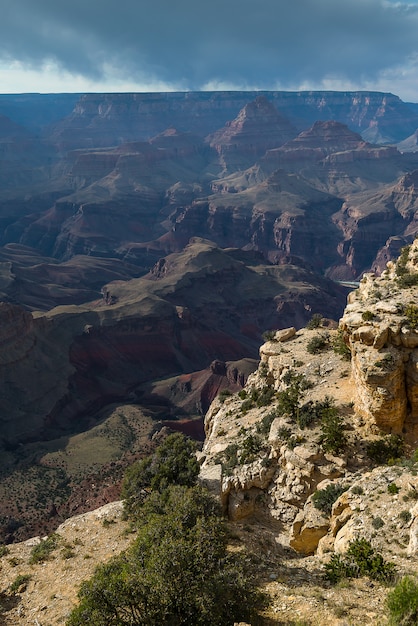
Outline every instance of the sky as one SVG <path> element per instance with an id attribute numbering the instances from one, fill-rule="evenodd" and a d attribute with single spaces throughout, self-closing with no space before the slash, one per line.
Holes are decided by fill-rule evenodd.
<path id="1" fill-rule="evenodd" d="M 226 89 L 277 90 L 374 90 L 394 93 L 406 101 L 418 103 L 418 0 L 0 0 L 0 93 L 18 93 L 222 90 Z"/>

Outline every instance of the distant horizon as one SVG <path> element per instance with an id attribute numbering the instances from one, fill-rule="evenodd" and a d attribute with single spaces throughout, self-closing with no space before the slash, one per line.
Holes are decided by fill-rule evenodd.
<path id="1" fill-rule="evenodd" d="M 28 91 L 6 92 L 0 92 L 0 97 L 15 96 L 36 96 L 73 95 L 121 95 L 140 94 L 144 95 L 169 94 L 206 93 L 288 93 L 331 93 L 358 94 L 373 93 L 394 96 L 406 104 L 418 104 L 418 95 L 417 101 L 411 100 L 406 100 L 393 91 L 387 91 L 376 89 L 332 89 L 328 88 L 320 89 L 259 89 L 253 88 L 243 89 L 175 89 L 148 91 L 141 90 L 123 91 L 112 90 L 72 91 Z"/>

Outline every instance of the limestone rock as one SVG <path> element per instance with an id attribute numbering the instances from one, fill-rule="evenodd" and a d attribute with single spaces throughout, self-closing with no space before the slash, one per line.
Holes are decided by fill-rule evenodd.
<path id="1" fill-rule="evenodd" d="M 418 419 L 418 374 L 417 370 L 418 354 L 418 332 L 408 320 L 404 313 L 417 296 L 415 286 L 407 287 L 399 283 L 396 263 L 388 263 L 388 269 L 379 277 L 369 274 L 364 275 L 357 290 L 350 293 L 349 304 L 339 325 L 347 338 L 352 354 L 352 369 L 355 382 L 355 403 L 357 412 L 363 416 L 370 425 L 374 425 L 387 432 L 401 433 L 406 419 L 414 424 Z M 416 263 L 418 256 L 418 239 L 411 246 L 403 261 L 404 269 L 398 271 L 413 275 L 416 271 Z"/>
<path id="2" fill-rule="evenodd" d="M 409 543 L 407 551 L 409 556 L 415 555 L 418 551 L 418 504 L 414 504 L 416 505 L 410 510 L 411 516 L 411 523 L 409 537 Z"/>
<path id="3" fill-rule="evenodd" d="M 314 553 L 321 538 L 327 534 L 329 527 L 329 518 L 317 509 L 316 509 L 310 501 L 301 512 L 296 517 L 293 523 L 290 539 L 290 546 L 299 553 L 307 555 Z"/>
<path id="4" fill-rule="evenodd" d="M 257 498 L 260 494 L 260 489 L 253 488 L 245 491 L 232 491 L 228 501 L 228 517 L 233 521 L 237 521 L 248 517 L 254 513 L 256 501 Z"/>
<path id="5" fill-rule="evenodd" d="M 200 483 L 208 489 L 212 493 L 217 496 L 221 496 L 222 480 L 222 466 L 219 464 L 211 466 L 205 466 L 201 471 L 199 475 L 199 479 Z"/>

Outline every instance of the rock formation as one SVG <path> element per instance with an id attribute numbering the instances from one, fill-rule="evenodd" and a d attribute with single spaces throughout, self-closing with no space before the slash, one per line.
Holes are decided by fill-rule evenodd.
<path id="1" fill-rule="evenodd" d="M 143 277 L 129 280 L 113 266 L 93 258 L 90 264 L 75 260 L 64 264 L 38 263 L 36 271 L 15 263 L 11 248 L 9 260 L 1 264 L 0 287 L 4 292 L 19 296 L 18 286 L 27 289 L 26 304 L 32 307 L 65 293 L 77 297 L 76 280 L 81 275 L 97 288 L 94 300 L 80 305 L 73 304 L 30 313 L 17 304 L 0 303 L 0 341 L 2 346 L 0 363 L 2 442 L 4 476 L 0 480 L 0 494 L 31 453 L 35 469 L 45 453 L 45 446 L 67 446 L 65 439 L 95 428 L 115 403 L 137 407 L 157 421 L 164 420 L 172 426 L 202 436 L 202 415 L 221 389 L 239 390 L 252 370 L 264 330 L 297 319 L 303 324 L 325 298 L 329 315 L 338 315 L 343 309 L 344 291 L 330 281 L 319 280 L 309 271 L 294 267 L 266 264 L 262 257 L 239 250 L 222 251 L 213 243 L 195 238 L 182 252 L 163 257 L 153 271 Z M 138 432 L 117 415 L 111 426 L 122 433 L 122 446 L 117 436 L 113 448 L 116 455 L 106 462 L 116 461 L 136 444 Z M 53 455 L 48 471 L 53 477 L 52 484 L 65 484 L 60 458 Z M 24 251 L 31 264 L 36 254 L 27 247 Z M 104 285 L 99 282 L 104 275 L 117 280 Z M 7 489 L 1 502 L 10 504 L 10 493 Z M 46 284 L 38 288 L 36 278 L 44 280 Z M 92 455 L 92 472 L 97 462 Z M 38 515 L 45 505 L 37 505 Z M 26 481 L 20 477 L 21 489 Z M 146 419 L 141 412 L 139 421 Z"/>
<path id="2" fill-rule="evenodd" d="M 238 92 L 203 92 L 136 94 L 90 94 L 82 95 L 70 115 L 56 125 L 50 138 L 61 148 L 104 146 L 115 145 L 122 142 L 149 138 L 173 126 L 183 131 L 190 130 L 202 136 L 212 133 L 234 118 L 247 103 L 260 96 L 268 98 L 280 112 L 300 130 L 311 126 L 315 120 L 335 119 L 356 131 L 367 134 L 366 140 L 376 143 L 400 141 L 413 133 L 417 126 L 417 114 L 395 95 L 373 92 Z"/>
<path id="3" fill-rule="evenodd" d="M 345 312 L 341 322 L 352 352 L 353 373 L 357 391 L 356 402 L 356 410 L 369 422 L 375 423 L 380 429 L 399 433 L 410 424 L 415 424 L 418 420 L 416 369 L 418 341 L 414 300 L 416 289 L 414 282 L 417 275 L 418 249 L 418 240 L 405 249 L 397 263 L 390 262 L 381 276 L 366 275 L 362 280 L 358 289 L 350 294 Z"/>
<path id="4" fill-rule="evenodd" d="M 249 167 L 267 151 L 271 148 L 276 148 L 294 137 L 297 133 L 296 128 L 285 118 L 281 116 L 273 104 L 265 96 L 260 96 L 243 108 L 235 119 L 207 138 L 208 143 L 216 150 L 219 155 L 221 163 L 226 171 L 232 171 L 243 170 Z"/>
<path id="5" fill-rule="evenodd" d="M 281 545 L 286 545 L 303 554 L 317 553 L 321 558 L 332 551 L 343 552 L 354 538 L 363 537 L 372 541 L 378 524 L 389 524 L 399 513 L 399 502 L 411 500 L 417 488 L 412 461 L 404 467 L 372 467 L 382 462 L 373 457 L 373 444 L 382 449 L 391 442 L 401 447 L 391 453 L 395 456 L 415 449 L 418 441 L 417 382 L 416 369 L 418 342 L 418 308 L 415 304 L 418 281 L 418 239 L 411 246 L 403 249 L 397 263 L 390 262 L 386 271 L 379 277 L 367 275 L 349 296 L 345 312 L 336 330 L 319 323 L 298 331 L 294 328 L 277 331 L 260 349 L 261 360 L 257 372 L 250 376 L 243 391 L 236 395 L 215 401 L 205 417 L 206 439 L 203 449 L 201 479 L 219 494 L 230 519 L 265 525 Z M 402 535 L 402 544 L 410 555 L 416 553 L 416 507 L 405 505 L 405 510 L 397 520 L 397 529 Z M 316 507 L 314 495 L 335 484 L 344 492 L 327 512 Z M 330 407 L 344 439 L 327 443 L 327 417 L 317 417 L 323 406 Z M 376 544 L 385 554 L 391 551 L 390 534 L 379 538 Z M 370 504 L 370 493 L 381 493 L 374 504 Z M 351 363 L 339 355 L 351 354 Z"/>
<path id="6" fill-rule="evenodd" d="M 193 235 L 209 238 L 222 246 L 260 250 L 270 261 L 285 263 L 291 261 L 338 279 L 354 279 L 373 266 L 378 267 L 377 255 L 388 255 L 387 241 L 392 237 L 403 237 L 407 243 L 416 232 L 413 197 L 401 182 L 418 168 L 418 156 L 411 152 L 401 154 L 395 147 L 370 144 L 359 134 L 386 124 L 385 132 L 401 133 L 400 125 L 411 126 L 409 134 L 415 130 L 414 114 L 398 98 L 382 94 L 288 93 L 223 92 L 203 94 L 93 94 L 81 97 L 71 115 L 52 127 L 43 126 L 41 137 L 33 135 L 34 124 L 38 130 L 43 118 L 41 107 L 58 107 L 51 120 L 71 104 L 68 98 L 0 98 L 0 111 L 4 111 L 2 134 L 0 213 L 1 244 L 33 248 L 49 263 L 70 261 L 75 255 L 126 261 L 139 269 L 127 268 L 131 276 L 146 273 L 162 255 L 181 250 Z M 25 106 L 33 106 L 33 125 L 23 110 Z M 20 293 L 28 282 L 16 280 Z M 84 301 L 89 299 L 89 288 L 86 284 Z M 397 201 L 391 204 L 391 194 L 397 194 Z"/>

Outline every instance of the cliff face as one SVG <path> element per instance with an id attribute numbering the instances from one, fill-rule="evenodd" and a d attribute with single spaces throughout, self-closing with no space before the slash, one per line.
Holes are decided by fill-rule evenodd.
<path id="1" fill-rule="evenodd" d="M 415 428 L 418 421 L 417 387 L 418 338 L 415 303 L 418 256 L 418 242 L 414 241 L 410 248 L 405 248 L 397 264 L 391 262 L 379 278 L 369 274 L 363 278 L 358 289 L 350 294 L 345 312 L 341 322 L 352 352 L 353 373 L 357 391 L 356 402 L 356 410 L 368 421 L 389 432 L 401 432 L 408 428 Z"/>
<path id="2" fill-rule="evenodd" d="M 307 343 L 320 332 L 330 338 L 336 330 L 312 330 L 289 328 L 278 332 L 260 350 L 261 361 L 258 371 L 248 378 L 245 392 L 213 403 L 205 418 L 206 439 L 203 451 L 202 479 L 215 485 L 220 492 L 222 502 L 231 519 L 268 519 L 266 523 L 281 543 L 288 546 L 292 533 L 301 534 L 292 529 L 307 499 L 322 481 L 336 479 L 346 474 L 348 459 L 345 455 L 340 458 L 323 450 L 319 442 L 317 425 L 298 427 L 288 412 L 278 410 L 277 395 L 288 387 L 289 376 L 298 376 L 309 381 L 310 387 L 300 395 L 300 406 L 308 406 L 331 395 L 339 407 L 352 420 L 354 416 L 349 406 L 353 389 L 347 370 L 350 365 L 328 349 L 313 355 L 306 352 Z M 309 540 L 314 547 L 321 536 L 321 531 L 315 530 Z M 264 402 L 259 394 L 266 394 L 268 389 L 270 398 Z M 301 551 L 312 552 L 314 548 L 305 546 Z"/>
<path id="3" fill-rule="evenodd" d="M 323 323 L 297 331 L 293 328 L 277 331 L 260 350 L 261 361 L 257 372 L 250 376 L 242 393 L 214 401 L 205 418 L 206 436 L 202 459 L 201 479 L 217 491 L 230 518 L 234 520 L 256 520 L 273 534 L 277 542 L 304 554 L 316 554 L 322 559 L 329 551 L 344 552 L 352 539 L 361 536 L 374 540 L 373 518 L 394 519 L 396 505 L 383 489 L 372 506 L 367 495 L 395 480 L 407 503 L 407 491 L 417 482 L 408 468 L 373 468 L 382 461 L 372 461 L 372 444 L 383 446 L 396 434 L 403 438 L 404 454 L 416 448 L 418 441 L 418 392 L 417 388 L 418 308 L 415 304 L 418 280 L 418 240 L 403 250 L 397 264 L 391 263 L 381 277 L 365 276 L 358 289 L 349 295 L 347 307 L 336 331 Z M 397 528 L 409 555 L 416 555 L 416 508 L 408 507 L 404 517 L 412 522 L 406 526 L 400 519 Z M 318 510 L 311 495 L 330 484 L 340 486 L 343 493 L 328 513 Z M 314 411 L 325 403 L 338 417 L 342 439 L 327 448 L 326 419 Z M 375 541 L 385 553 L 390 553 L 390 529 Z M 366 500 L 373 511 L 363 512 Z M 352 362 L 341 357 L 345 349 Z"/>

